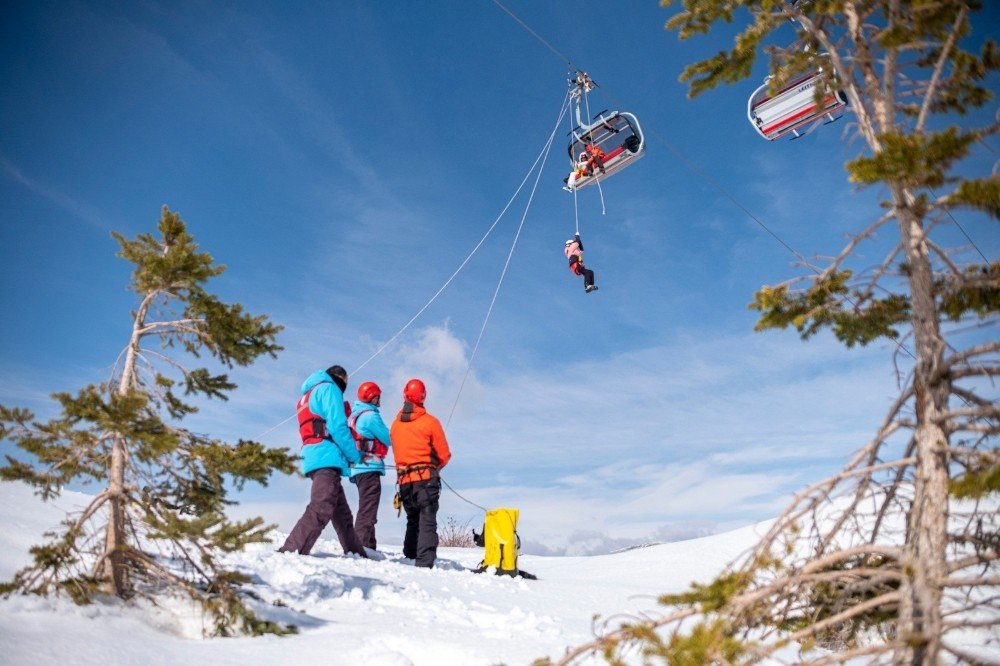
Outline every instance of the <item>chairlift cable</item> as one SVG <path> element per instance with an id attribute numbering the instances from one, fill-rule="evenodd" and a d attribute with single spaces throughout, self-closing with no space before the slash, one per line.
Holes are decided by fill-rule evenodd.
<path id="1" fill-rule="evenodd" d="M 578 71 L 582 71 L 573 64 L 572 61 L 560 52 L 505 6 L 497 0 L 490 0 L 497 6 L 505 12 L 518 23 L 536 39 L 572 69 Z"/>
<path id="2" fill-rule="evenodd" d="M 693 162 L 656 132 L 650 128 L 654 136 L 683 162 L 687 168 L 710 184 L 714 188 L 721 193 L 777 241 L 797 259 L 807 265 L 805 258 L 766 225 L 733 195 L 711 178 Z M 579 71 L 585 71 L 577 67 L 522 20 L 497 0 L 491 0 L 533 36 L 574 70 Z M 621 106 L 621 103 L 608 93 L 605 88 L 605 93 L 611 101 Z"/>
<path id="3" fill-rule="evenodd" d="M 987 266 L 990 264 L 990 261 L 964 228 L 952 214 L 949 206 L 947 204 L 943 207 L 945 213 L 958 228 L 983 259 Z M 939 197 L 932 188 L 928 188 L 935 199 Z"/>
<path id="4" fill-rule="evenodd" d="M 691 171 L 703 179 L 749 217 L 778 242 L 806 267 L 819 275 L 821 271 L 771 229 L 745 206 L 738 199 L 701 169 L 698 165 L 688 158 L 678 149 L 652 128 L 647 125 L 648 131 L 669 150 Z M 496 0 L 490 0 L 499 6 L 541 42 L 555 52 L 551 46 L 519 18 Z M 904 351 L 916 361 L 916 355 L 905 345 L 901 341 L 891 338 L 900 350 Z M 605 90 L 605 94 L 609 100 L 622 107 L 621 102 Z M 564 59 L 572 67 L 578 71 L 583 72 L 560 54 L 560 58 Z M 852 301 L 848 297 L 847 302 L 853 305 Z"/>
<path id="5" fill-rule="evenodd" d="M 539 153 L 520 183 L 501 211 L 476 245 L 453 273 L 425 304 L 386 342 L 382 345 L 367 359 L 349 374 L 354 375 L 380 354 L 406 330 L 437 298 L 450 284 L 464 268 L 493 231 L 521 191 L 538 164 L 547 154 L 549 143 L 547 143 Z M 254 440 L 259 440 L 294 418 L 296 414 L 293 414 L 259 434 Z M 560 118 L 569 104 L 569 92 L 564 99 Z"/>

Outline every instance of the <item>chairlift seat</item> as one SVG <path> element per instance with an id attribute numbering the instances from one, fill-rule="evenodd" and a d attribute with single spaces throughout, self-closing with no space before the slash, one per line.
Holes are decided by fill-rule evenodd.
<path id="1" fill-rule="evenodd" d="M 578 189 L 592 185 L 620 171 L 642 157 L 645 149 L 644 139 L 638 121 L 633 114 L 626 112 L 614 112 L 605 117 L 601 112 L 592 124 L 578 128 L 573 132 L 574 140 L 568 148 L 571 164 L 575 166 L 578 156 L 584 151 L 587 144 L 591 143 L 603 149 L 610 144 L 615 146 L 606 150 L 601 160 L 603 173 L 597 169 L 590 175 L 580 177 L 576 182 L 574 189 Z M 608 131 L 608 127 L 618 130 L 617 132 Z"/>
<path id="2" fill-rule="evenodd" d="M 822 79 L 822 70 L 816 70 L 794 80 L 775 94 L 771 95 L 767 81 L 755 90 L 748 101 L 748 120 L 760 136 L 770 141 L 780 138 L 790 133 L 800 136 L 799 130 L 808 126 L 807 133 L 823 122 L 834 120 L 840 116 L 847 105 L 846 94 L 841 90 L 831 90 L 817 105 L 815 97 L 815 87 Z"/>

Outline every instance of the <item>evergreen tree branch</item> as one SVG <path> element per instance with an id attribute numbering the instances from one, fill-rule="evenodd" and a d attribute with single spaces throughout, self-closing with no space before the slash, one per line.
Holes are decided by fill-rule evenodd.
<path id="1" fill-rule="evenodd" d="M 172 353 L 144 349 L 143 340 L 156 337 L 164 347 L 198 356 L 206 350 L 225 365 L 248 365 L 263 354 L 274 356 L 281 348 L 275 341 L 281 327 L 243 311 L 242 305 L 224 303 L 206 290 L 205 283 L 225 270 L 206 253 L 200 252 L 179 216 L 164 207 L 159 224 L 160 239 L 144 233 L 131 240 L 113 233 L 121 248 L 119 255 L 135 264 L 130 287 L 140 299 L 133 313 L 129 341 L 112 366 L 110 381 L 101 387 L 88 386 L 76 395 L 56 394 L 64 414 L 45 424 L 29 424 L 30 412 L 0 406 L 0 436 L 9 436 L 38 463 L 27 463 L 10 458 L 0 470 L 3 479 L 21 479 L 40 487 L 44 497 L 57 493 L 60 484 L 84 475 L 109 484 L 62 534 L 50 534 L 55 541 L 32 549 L 35 563 L 17 574 L 2 590 L 29 593 L 69 592 L 77 602 L 86 603 L 100 592 L 110 592 L 124 599 L 160 593 L 159 580 L 192 595 L 214 619 L 213 632 L 224 635 L 236 633 L 289 633 L 287 628 L 257 619 L 243 604 L 237 589 L 246 578 L 220 568 L 220 555 L 265 539 L 271 527 L 258 518 L 234 522 L 226 520 L 227 479 L 238 492 L 248 480 L 265 486 L 272 472 L 292 472 L 294 457 L 285 449 L 267 449 L 258 443 L 241 441 L 232 445 L 165 423 L 161 410 L 177 421 L 196 409 L 175 396 L 175 381 L 157 370 L 161 365 L 182 375 L 185 392 L 224 399 L 235 386 L 225 374 L 211 375 L 206 368 L 192 368 Z M 185 562 L 185 575 L 169 572 L 170 561 Z M 160 553 L 144 553 L 147 544 Z"/>
<path id="2" fill-rule="evenodd" d="M 964 32 L 960 30 L 964 23 L 968 10 L 967 6 L 962 5 L 958 12 L 955 20 L 936 63 L 924 96 L 914 129 L 916 133 L 921 133 L 928 118 L 932 100 L 937 92 L 938 83 L 942 74 L 944 67 L 948 63 L 957 39 Z"/>
<path id="3" fill-rule="evenodd" d="M 893 591 L 881 595 L 867 601 L 856 604 L 837 614 L 816 622 L 805 628 L 792 633 L 786 638 L 790 641 L 799 641 L 805 638 L 814 636 L 827 628 L 886 606 L 893 606 L 899 603 L 901 596 L 899 592 Z M 774 644 L 765 648 L 759 648 L 751 653 L 755 657 L 763 657 L 772 654 L 783 646 L 782 644 Z"/>

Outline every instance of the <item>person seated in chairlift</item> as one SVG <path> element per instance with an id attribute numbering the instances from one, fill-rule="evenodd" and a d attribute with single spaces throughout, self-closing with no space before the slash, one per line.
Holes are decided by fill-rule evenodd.
<path id="1" fill-rule="evenodd" d="M 591 142 L 585 146 L 584 155 L 587 155 L 591 173 L 593 172 L 595 168 L 602 174 L 606 173 L 603 163 L 605 155 L 604 151 L 595 144 Z"/>
<path id="2" fill-rule="evenodd" d="M 583 177 L 591 175 L 592 171 L 591 162 L 591 157 L 587 151 L 583 151 L 577 158 L 576 164 L 573 170 L 565 181 L 567 185 L 567 189 L 572 190 L 575 188 L 577 182 Z"/>

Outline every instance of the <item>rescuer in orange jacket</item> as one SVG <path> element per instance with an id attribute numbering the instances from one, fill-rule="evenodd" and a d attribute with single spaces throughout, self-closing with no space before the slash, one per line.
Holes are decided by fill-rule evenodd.
<path id="1" fill-rule="evenodd" d="M 428 413 L 423 405 L 426 395 L 426 387 L 420 379 L 411 379 L 403 390 L 404 404 L 393 423 L 390 430 L 399 487 L 399 496 L 407 517 L 403 548 L 404 557 L 415 560 L 415 566 L 430 568 L 434 565 L 438 541 L 436 516 L 438 511 L 441 486 L 439 471 L 450 461 L 451 453 L 440 421 Z"/>

